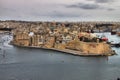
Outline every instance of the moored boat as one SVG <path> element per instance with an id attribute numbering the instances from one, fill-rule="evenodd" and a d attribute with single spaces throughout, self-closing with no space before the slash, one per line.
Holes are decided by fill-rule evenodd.
<path id="1" fill-rule="evenodd" d="M 118 32 L 117 35 L 120 36 L 120 32 Z"/>
<path id="2" fill-rule="evenodd" d="M 114 35 L 118 32 L 116 30 L 112 30 L 111 33 L 111 35 Z"/>

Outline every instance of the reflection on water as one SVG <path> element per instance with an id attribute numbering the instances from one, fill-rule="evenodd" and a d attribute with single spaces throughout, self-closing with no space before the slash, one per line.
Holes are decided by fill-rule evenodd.
<path id="1" fill-rule="evenodd" d="M 0 80 L 116 80 L 118 76 L 119 78 L 120 76 L 120 61 L 119 63 L 120 57 L 120 49 L 118 48 L 113 48 L 117 53 L 118 55 L 113 56 L 106 58 L 108 57 L 83 57 L 75 56 L 58 52 L 46 50 L 38 49 L 34 49 L 22 48 L 6 46 L 4 48 L 6 52 L 5 53 L 5 57 L 3 57 L 0 53 Z M 116 36 L 115 40 L 117 37 L 120 41 L 120 38 Z M 103 33 L 107 35 L 110 33 Z M 112 37 L 111 39 L 113 39 Z"/>

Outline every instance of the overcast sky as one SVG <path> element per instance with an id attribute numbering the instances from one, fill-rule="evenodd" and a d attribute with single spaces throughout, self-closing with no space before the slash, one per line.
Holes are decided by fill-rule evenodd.
<path id="1" fill-rule="evenodd" d="M 50 20 L 63 21 L 120 21 L 120 8 L 119 3 L 120 5 L 120 0 L 0 0 L 0 19 L 3 20 L 11 20 L 9 19 L 16 20 L 23 20 L 42 21 L 40 20 L 46 21 Z"/>

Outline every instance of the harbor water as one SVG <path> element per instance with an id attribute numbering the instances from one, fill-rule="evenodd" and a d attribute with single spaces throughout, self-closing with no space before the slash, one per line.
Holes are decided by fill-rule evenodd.
<path id="1" fill-rule="evenodd" d="M 4 35 L 6 36 L 0 36 L 4 38 L 4 43 L 0 43 L 0 49 L 1 47 L 0 54 L 0 80 L 117 80 L 118 77 L 120 77 L 120 48 L 116 48 L 114 46 L 113 48 L 116 52 L 119 55 L 116 55 L 108 57 L 86 57 L 74 56 L 72 55 L 59 52 L 47 50 L 37 49 L 22 48 L 13 46 L 8 44 L 9 38 L 7 41 L 6 39 L 11 36 Z M 119 42 L 120 41 L 120 37 L 119 37 L 116 35 L 110 35 L 110 33 L 99 33 L 99 35 L 104 35 L 109 38 L 110 42 L 111 41 Z"/>

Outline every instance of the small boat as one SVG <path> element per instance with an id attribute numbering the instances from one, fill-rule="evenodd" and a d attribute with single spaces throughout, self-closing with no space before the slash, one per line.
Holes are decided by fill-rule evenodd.
<path id="1" fill-rule="evenodd" d="M 108 39 L 105 35 L 102 35 L 101 39 L 102 41 L 106 41 L 107 43 Z"/>
<path id="2" fill-rule="evenodd" d="M 118 32 L 116 30 L 112 30 L 111 33 L 111 35 L 114 35 Z"/>
<path id="3" fill-rule="evenodd" d="M 111 43 L 111 47 L 120 47 L 120 43 Z"/>
<path id="4" fill-rule="evenodd" d="M 120 36 L 120 32 L 118 32 L 117 35 Z"/>
<path id="5" fill-rule="evenodd" d="M 102 37 L 103 42 L 104 41 L 108 41 L 108 38 L 104 37 Z"/>

